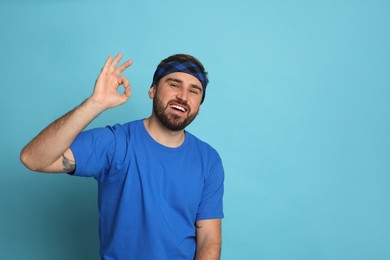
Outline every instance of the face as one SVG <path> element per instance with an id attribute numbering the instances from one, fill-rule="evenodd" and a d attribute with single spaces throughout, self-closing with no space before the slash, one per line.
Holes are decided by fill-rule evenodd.
<path id="1" fill-rule="evenodd" d="M 166 128 L 172 131 L 178 131 L 182 130 L 192 122 L 196 117 L 199 111 L 201 101 L 203 93 L 203 89 L 199 80 L 195 77 L 186 73 L 176 72 L 167 75 L 160 79 L 156 86 L 153 86 L 149 91 L 149 95 L 153 100 L 153 113 Z"/>

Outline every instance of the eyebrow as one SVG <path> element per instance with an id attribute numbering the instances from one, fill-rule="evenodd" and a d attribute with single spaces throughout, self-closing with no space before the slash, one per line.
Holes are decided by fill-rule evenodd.
<path id="1" fill-rule="evenodd" d="M 199 86 L 196 84 L 190 84 L 191 87 L 197 89 L 202 93 L 203 92 L 203 88 Z M 179 79 L 175 78 L 167 78 L 166 81 L 173 81 L 179 83 L 183 83 L 183 81 Z"/>
<path id="2" fill-rule="evenodd" d="M 166 81 L 173 81 L 178 83 L 182 83 L 183 81 L 179 79 L 173 78 L 167 78 Z"/>

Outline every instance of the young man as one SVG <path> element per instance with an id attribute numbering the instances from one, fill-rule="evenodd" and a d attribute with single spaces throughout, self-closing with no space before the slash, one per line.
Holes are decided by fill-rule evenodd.
<path id="1" fill-rule="evenodd" d="M 168 260 L 181 259 L 219 259 L 221 246 L 221 227 L 224 172 L 221 160 L 218 154 L 212 147 L 185 131 L 185 127 L 194 120 L 204 99 L 208 78 L 203 66 L 195 57 L 179 54 L 168 57 L 159 64 L 154 75 L 152 85 L 148 93 L 153 102 L 153 110 L 149 118 L 115 126 L 82 131 L 92 120 L 105 110 L 125 103 L 131 97 L 130 82 L 121 74 L 133 63 L 129 60 L 118 66 L 122 54 L 113 58 L 109 56 L 96 82 L 92 95 L 76 108 L 55 121 L 34 138 L 21 152 L 21 161 L 31 170 L 43 172 L 65 172 L 72 175 L 94 177 L 98 183 L 100 254 L 102 259 Z M 122 84 L 124 88 L 124 93 L 118 93 L 118 88 Z"/>

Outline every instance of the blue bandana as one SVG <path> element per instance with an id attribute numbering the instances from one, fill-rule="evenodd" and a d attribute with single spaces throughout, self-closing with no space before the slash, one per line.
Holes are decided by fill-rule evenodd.
<path id="1" fill-rule="evenodd" d="M 205 97 L 206 87 L 208 83 L 208 80 L 206 74 L 202 72 L 202 71 L 199 66 L 192 62 L 186 61 L 169 61 L 156 69 L 155 73 L 154 73 L 152 85 L 156 84 L 161 78 L 169 74 L 176 72 L 181 72 L 189 74 L 195 77 L 201 82 L 203 89 L 203 94 L 202 98 L 201 103 L 203 103 Z"/>

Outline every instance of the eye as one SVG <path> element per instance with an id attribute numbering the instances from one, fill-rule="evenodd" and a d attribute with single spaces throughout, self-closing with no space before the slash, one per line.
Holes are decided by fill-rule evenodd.
<path id="1" fill-rule="evenodd" d="M 193 88 L 191 90 L 190 88 L 190 93 L 197 95 L 200 95 L 201 93 L 201 91 L 199 89 Z"/>
<path id="2" fill-rule="evenodd" d="M 178 88 L 179 86 L 179 84 L 174 82 L 170 83 L 170 86 L 174 88 Z"/>

